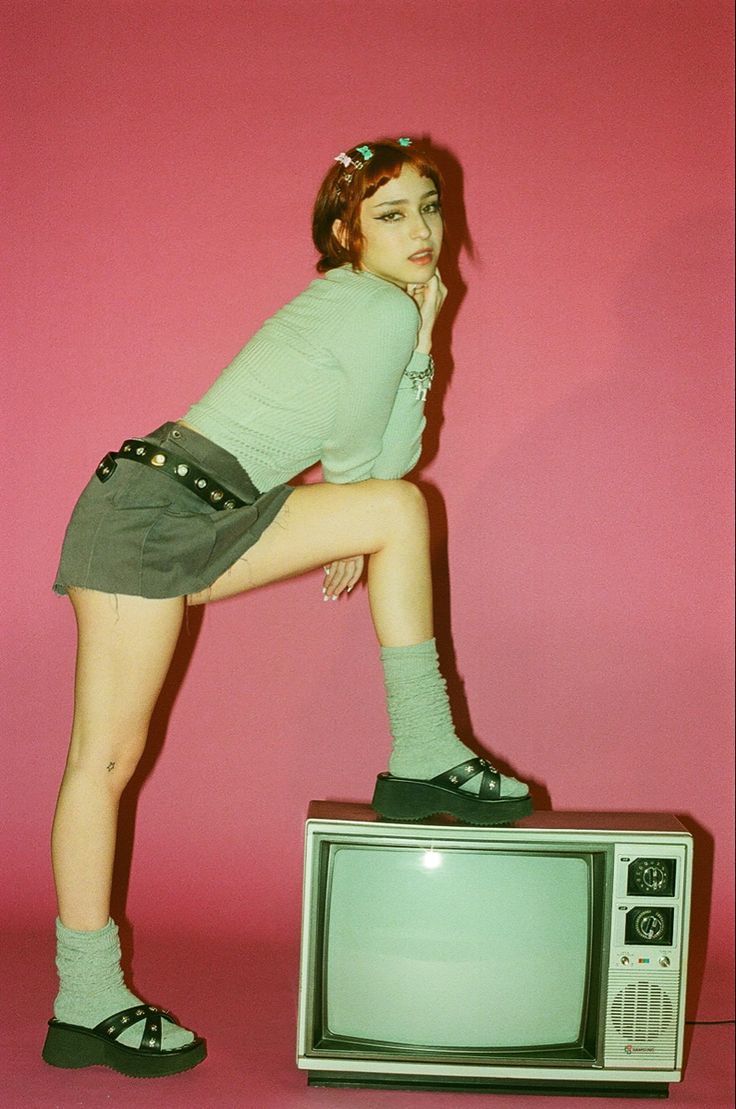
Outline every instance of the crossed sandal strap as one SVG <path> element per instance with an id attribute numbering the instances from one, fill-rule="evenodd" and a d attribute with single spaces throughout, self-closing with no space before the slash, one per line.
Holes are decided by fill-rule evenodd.
<path id="1" fill-rule="evenodd" d="M 175 1023 L 166 1011 L 147 1004 L 143 1003 L 119 1012 L 99 1023 L 93 1030 L 104 1034 L 114 1040 L 125 1030 L 137 1024 L 142 1020 L 146 1021 L 140 1046 L 157 1051 L 161 1051 L 162 1027 L 162 1020 L 166 1019 L 171 1023 Z"/>
<path id="2" fill-rule="evenodd" d="M 457 766 L 434 777 L 431 782 L 438 785 L 453 788 L 459 787 L 479 774 L 483 775 L 480 785 L 478 798 L 488 800 L 500 799 L 501 775 L 488 761 L 478 756 L 462 763 Z"/>

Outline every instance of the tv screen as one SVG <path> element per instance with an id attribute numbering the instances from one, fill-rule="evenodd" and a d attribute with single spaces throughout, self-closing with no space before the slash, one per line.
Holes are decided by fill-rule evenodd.
<path id="1" fill-rule="evenodd" d="M 594 868 L 588 855 L 443 849 L 397 846 L 392 848 L 337 844 L 330 851 L 324 942 L 323 1031 L 327 1036 L 440 1051 L 505 1050 L 578 1045 L 582 1040 L 589 976 Z"/>

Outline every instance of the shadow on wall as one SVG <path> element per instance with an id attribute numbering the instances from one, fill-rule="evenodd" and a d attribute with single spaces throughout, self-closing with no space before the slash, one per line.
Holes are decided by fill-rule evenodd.
<path id="1" fill-rule="evenodd" d="M 490 700 L 499 707 L 505 733 L 542 737 L 560 783 L 568 775 L 588 806 L 639 808 L 683 808 L 686 796 L 692 805 L 682 822 L 694 833 L 697 859 L 694 888 L 689 1012 L 695 1013 L 702 988 L 709 933 L 714 926 L 714 840 L 730 826 L 731 811 L 720 768 L 730 757 L 732 665 L 729 581 L 731 560 L 731 364 L 729 310 L 733 271 L 730 243 L 732 212 L 707 210 L 665 225 L 642 251 L 616 304 L 620 338 L 607 376 L 586 383 L 536 419 L 480 477 L 472 498 L 477 569 L 485 577 L 476 617 L 488 647 Z M 449 573 L 439 565 L 439 592 L 448 596 L 437 614 L 445 651 L 449 645 Z M 456 704 L 463 690 L 455 665 L 447 668 Z M 444 527 L 443 505 L 433 503 L 434 520 Z"/>
<path id="2" fill-rule="evenodd" d="M 693 836 L 694 844 L 693 886 L 691 908 L 690 942 L 688 968 L 687 1019 L 696 1020 L 705 972 L 712 911 L 714 855 L 714 839 L 710 831 L 689 814 L 681 814 L 677 817 Z"/>
<path id="3" fill-rule="evenodd" d="M 443 401 L 449 385 L 454 365 L 451 352 L 453 328 L 467 288 L 461 275 L 459 261 L 461 252 L 465 250 L 471 259 L 475 257 L 475 249 L 465 210 L 463 170 L 457 157 L 448 148 L 432 146 L 432 154 L 444 179 L 443 209 L 445 232 L 440 268 L 443 281 L 450 293 L 433 330 L 433 357 L 437 368 L 432 388 L 432 404 L 427 407 L 427 425 L 423 436 L 422 465 L 425 466 L 435 458 L 439 448 Z"/>
<path id="4" fill-rule="evenodd" d="M 618 310 L 621 336 L 613 374 L 588 382 L 537 418 L 478 478 L 471 504 L 478 574 L 483 570 L 489 641 L 503 646 L 498 668 L 518 669 L 519 696 L 552 709 L 560 703 L 553 683 L 569 675 L 557 665 L 561 656 L 588 667 L 589 687 L 580 694 L 609 686 L 615 669 L 629 674 L 631 698 L 656 710 L 673 694 L 680 699 L 681 683 L 672 681 L 678 667 L 689 689 L 710 689 L 727 662 L 723 645 L 727 627 L 727 576 L 732 548 L 727 523 L 731 515 L 730 375 L 731 347 L 725 309 L 733 273 L 726 234 L 730 214 L 706 212 L 669 227 L 654 240 L 622 292 Z M 681 707 L 692 727 L 699 707 L 684 700 Z M 639 659 L 645 679 L 639 689 L 630 663 Z"/>

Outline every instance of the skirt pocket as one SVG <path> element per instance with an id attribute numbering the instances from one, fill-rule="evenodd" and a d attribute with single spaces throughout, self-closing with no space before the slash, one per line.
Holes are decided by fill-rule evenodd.
<path id="1" fill-rule="evenodd" d="M 177 491 L 177 486 L 173 479 L 162 473 L 145 465 L 123 459 L 118 461 L 116 470 L 103 487 L 109 498 L 110 504 L 115 508 L 165 508 L 171 505 Z"/>
<path id="2" fill-rule="evenodd" d="M 146 532 L 141 549 L 141 576 L 149 595 L 166 595 L 174 582 L 178 582 L 183 593 L 197 591 L 211 557 L 216 539 L 216 533 L 212 512 L 184 512 L 178 507 L 172 511 L 163 510 L 156 515 Z"/>

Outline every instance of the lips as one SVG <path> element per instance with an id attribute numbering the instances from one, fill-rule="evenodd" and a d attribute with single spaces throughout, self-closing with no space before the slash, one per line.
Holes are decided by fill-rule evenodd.
<path id="1" fill-rule="evenodd" d="M 417 264 L 429 264 L 433 259 L 434 255 L 432 249 L 425 249 L 414 253 L 414 254 L 409 257 L 409 260 Z"/>

